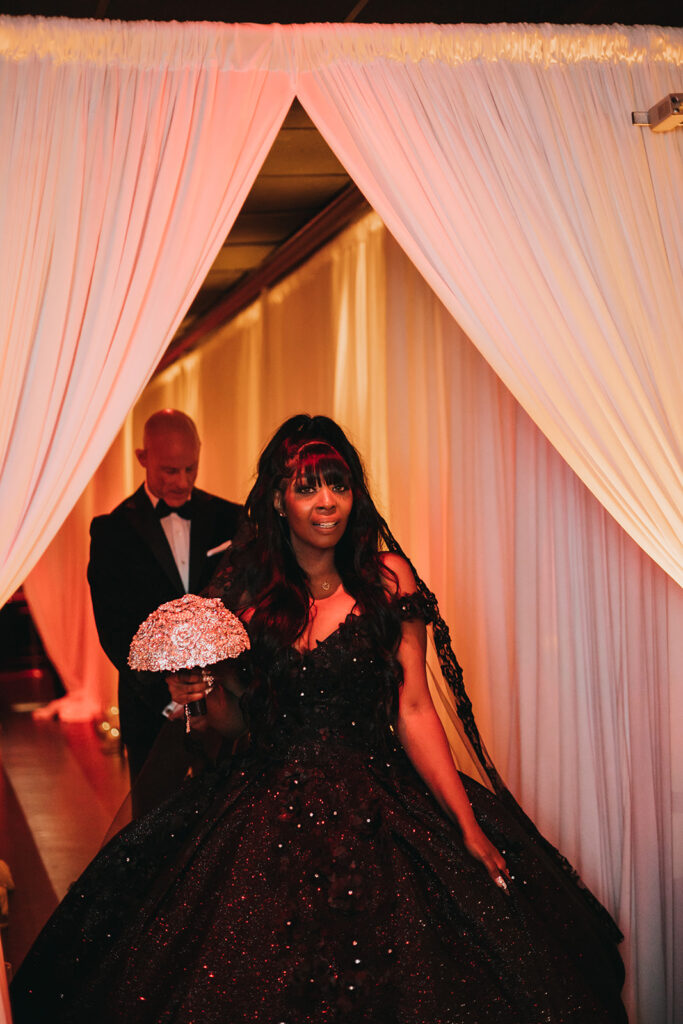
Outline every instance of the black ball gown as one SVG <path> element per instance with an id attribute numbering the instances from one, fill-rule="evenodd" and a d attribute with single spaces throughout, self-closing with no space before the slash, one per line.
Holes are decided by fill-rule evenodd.
<path id="1" fill-rule="evenodd" d="M 365 616 L 351 615 L 333 634 L 308 653 L 289 652 L 279 699 L 277 742 L 258 746 L 188 782 L 159 808 L 125 829 L 106 846 L 73 887 L 46 926 L 18 973 L 11 991 L 16 1024 L 360 1024 L 596 1024 L 626 1021 L 619 996 L 623 975 L 613 936 L 575 881 L 485 787 L 463 778 L 480 824 L 504 854 L 514 879 L 506 895 L 465 850 L 458 827 L 448 820 L 377 713 L 378 661 Z M 415 597 L 399 602 L 402 617 L 417 617 L 422 601 Z"/>

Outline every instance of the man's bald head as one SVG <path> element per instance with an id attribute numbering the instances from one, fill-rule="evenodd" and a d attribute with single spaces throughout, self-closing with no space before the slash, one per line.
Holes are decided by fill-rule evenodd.
<path id="1" fill-rule="evenodd" d="M 200 445 L 199 435 L 192 419 L 180 410 L 164 409 L 152 414 L 145 424 L 143 436 L 143 448 L 135 450 L 138 460 L 145 469 L 147 487 L 153 495 L 166 501 L 169 506 L 178 507 L 189 499 L 197 475 Z"/>
<path id="2" fill-rule="evenodd" d="M 198 432 L 194 421 L 184 412 L 174 409 L 162 409 L 152 414 L 145 423 L 143 435 L 143 447 L 147 448 L 150 442 L 154 441 L 164 434 L 173 433 L 183 435 L 195 441 L 198 447 L 200 443 Z"/>

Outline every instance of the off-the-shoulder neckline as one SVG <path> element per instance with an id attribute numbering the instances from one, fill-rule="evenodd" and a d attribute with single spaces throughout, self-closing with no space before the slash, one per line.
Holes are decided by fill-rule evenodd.
<path id="1" fill-rule="evenodd" d="M 335 628 L 328 633 L 324 638 L 317 640 L 314 646 L 303 648 L 292 647 L 291 650 L 302 657 L 316 652 L 326 645 L 332 638 L 337 636 L 347 625 L 357 620 L 361 620 L 368 617 L 369 612 L 355 611 L 352 609 L 343 620 L 340 621 Z M 418 590 L 408 594 L 398 594 L 393 597 L 391 603 L 393 605 L 398 606 L 404 601 L 413 599 L 421 596 Z"/>
<path id="2" fill-rule="evenodd" d="M 302 656 L 314 653 L 327 644 L 329 640 L 337 635 L 350 621 L 367 617 L 368 613 L 359 611 L 351 610 L 343 620 L 338 623 L 336 627 L 332 630 L 324 637 L 316 641 L 314 646 L 302 648 L 292 647 L 291 650 Z"/>

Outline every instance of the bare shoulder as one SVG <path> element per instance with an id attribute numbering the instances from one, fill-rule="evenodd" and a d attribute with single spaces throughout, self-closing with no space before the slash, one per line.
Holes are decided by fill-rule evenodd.
<path id="1" fill-rule="evenodd" d="M 382 552 L 380 556 L 382 563 L 389 572 L 385 585 L 392 595 L 413 594 L 417 588 L 415 576 L 408 561 L 402 556 L 392 552 Z"/>

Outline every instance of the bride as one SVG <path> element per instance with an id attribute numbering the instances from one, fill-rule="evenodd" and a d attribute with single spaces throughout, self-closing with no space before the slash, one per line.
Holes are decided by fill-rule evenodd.
<path id="1" fill-rule="evenodd" d="M 257 479 L 246 503 L 246 523 L 212 589 L 246 624 L 252 649 L 220 673 L 196 727 L 240 737 L 238 752 L 185 783 L 179 792 L 114 838 L 85 872 L 49 921 L 18 974 L 11 991 L 17 1024 L 124 1021 L 128 1024 L 279 1024 L 540 1024 L 624 1022 L 617 927 L 557 852 L 542 838 L 507 793 L 483 750 L 435 598 L 416 575 L 372 503 L 358 454 L 339 427 L 327 417 L 298 415 L 283 423 L 261 455 Z M 444 675 L 452 686 L 468 735 L 497 795 L 457 772 L 429 693 L 425 672 L 426 627 L 431 623 Z M 187 705 L 205 696 L 201 677 L 187 673 L 168 678 L 173 698 Z"/>

